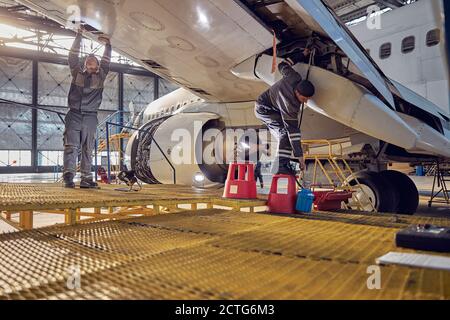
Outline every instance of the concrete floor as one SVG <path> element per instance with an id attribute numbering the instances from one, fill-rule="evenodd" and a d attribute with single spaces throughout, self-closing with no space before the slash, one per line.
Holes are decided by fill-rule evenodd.
<path id="1" fill-rule="evenodd" d="M 411 177 L 416 184 L 419 190 L 421 196 L 420 203 L 417 213 L 415 215 L 419 216 L 438 217 L 450 217 L 450 205 L 442 204 L 433 204 L 432 208 L 428 208 L 428 200 L 431 193 L 433 181 L 433 177 Z M 47 174 L 8 174 L 0 175 L 0 183 L 55 183 L 61 175 L 56 175 L 52 173 Z M 64 222 L 64 217 L 60 215 L 51 215 L 43 213 L 41 214 L 37 213 L 34 218 L 34 223 L 36 227 L 42 227 L 62 223 Z M 271 180 L 271 176 L 264 176 L 264 188 L 260 189 L 258 183 L 258 192 L 261 194 L 268 194 Z M 0 220 L 0 233 L 17 231 L 14 228 Z M 12 217 L 18 220 L 18 217 Z"/>

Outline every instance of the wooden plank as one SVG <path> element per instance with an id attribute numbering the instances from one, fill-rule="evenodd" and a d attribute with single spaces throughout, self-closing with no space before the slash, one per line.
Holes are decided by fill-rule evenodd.
<path id="1" fill-rule="evenodd" d="M 21 229 L 25 230 L 29 230 L 33 229 L 33 211 L 21 211 L 19 214 L 19 225 Z"/>
<path id="2" fill-rule="evenodd" d="M 65 224 L 68 225 L 72 225 L 76 224 L 77 220 L 77 209 L 66 209 L 65 220 Z"/>

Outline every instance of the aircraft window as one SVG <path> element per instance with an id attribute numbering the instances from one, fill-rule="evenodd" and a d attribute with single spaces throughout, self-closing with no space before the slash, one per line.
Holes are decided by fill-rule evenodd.
<path id="1" fill-rule="evenodd" d="M 380 58 L 382 59 L 386 59 L 390 57 L 392 49 L 392 47 L 391 43 L 385 43 L 381 45 L 380 50 Z"/>
<path id="2" fill-rule="evenodd" d="M 414 36 L 410 36 L 405 38 L 404 38 L 402 42 L 402 53 L 408 53 L 412 52 L 415 48 L 415 38 Z"/>
<path id="3" fill-rule="evenodd" d="M 440 29 L 435 29 L 429 31 L 426 36 L 426 45 L 429 47 L 434 46 L 440 43 Z"/>
<path id="4" fill-rule="evenodd" d="M 172 106 L 171 108 L 171 112 L 172 114 L 175 110 L 175 106 Z"/>
<path id="5" fill-rule="evenodd" d="M 366 48 L 365 50 L 366 50 L 369 55 L 370 55 L 370 49 Z"/>

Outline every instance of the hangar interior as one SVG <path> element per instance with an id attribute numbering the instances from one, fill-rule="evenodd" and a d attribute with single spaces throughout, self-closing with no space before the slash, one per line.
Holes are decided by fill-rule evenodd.
<path id="1" fill-rule="evenodd" d="M 250 199 L 226 198 L 223 188 L 197 188 L 205 177 L 195 172 L 192 185 L 178 185 L 175 177 L 183 174 L 175 170 L 157 142 L 153 141 L 161 153 L 159 161 L 169 168 L 169 179 L 174 178 L 174 185 L 133 183 L 117 177 L 126 163 L 126 151 L 134 130 L 139 135 L 150 128 L 139 129 L 150 105 L 161 98 L 170 99 L 180 85 L 165 78 L 150 70 L 113 50 L 110 70 L 104 84 L 103 99 L 98 114 L 97 136 L 92 171 L 100 185 L 100 190 L 63 189 L 63 137 L 72 77 L 67 58 L 76 33 L 16 0 L 0 0 L 0 299 L 310 299 L 450 299 L 450 271 L 449 267 L 435 269 L 398 263 L 376 264 L 379 258 L 391 252 L 406 254 L 431 254 L 425 250 L 406 249 L 395 245 L 397 232 L 419 225 L 431 225 L 450 229 L 450 200 L 446 185 L 450 167 L 445 161 L 437 162 L 432 157 L 426 163 L 389 161 L 388 169 L 406 174 L 417 188 L 419 204 L 414 214 L 402 215 L 380 212 L 365 212 L 364 199 L 355 200 L 357 210 L 345 203 L 338 210 L 316 209 L 311 213 L 277 214 L 267 211 L 272 175 L 269 167 L 263 165 L 263 175 L 257 197 Z M 364 22 L 369 8 L 376 5 L 382 14 L 425 0 L 323 0 L 348 27 Z M 325 179 L 332 169 L 341 181 L 349 184 L 330 148 L 330 157 L 309 162 L 323 168 Z M 378 290 L 367 289 L 367 269 L 378 264 L 383 272 L 383 288 Z M 244 0 L 240 5 L 253 12 L 263 12 L 266 7 L 286 2 L 282 0 Z M 100 57 L 105 45 L 86 38 L 81 48 L 82 56 L 93 54 Z M 66 275 L 74 266 L 81 271 L 81 286 L 74 289 L 67 285 Z M 168 119 L 180 106 L 154 114 L 156 121 Z M 362 194 L 371 201 L 368 191 L 361 186 Z M 438 257 L 450 259 L 449 253 L 440 253 Z M 343 160 L 344 171 L 353 169 Z M 97 171 L 99 167 L 107 168 L 106 172 Z M 113 174 L 116 182 L 110 184 Z"/>
<path id="2" fill-rule="evenodd" d="M 70 85 L 70 73 L 67 63 L 67 56 L 74 34 L 52 21 L 12 0 L 0 2 L 0 12 L 2 19 L 2 30 L 0 50 L 1 64 L 0 92 L 1 98 L 1 129 L 2 137 L 0 149 L 0 174 L 35 173 L 46 173 L 61 172 L 63 143 L 63 123 L 60 118 L 67 112 L 67 96 Z M 178 86 L 140 67 L 128 59 L 117 54 L 113 58 L 113 64 L 106 83 L 103 102 L 100 109 L 99 122 L 104 123 L 106 119 L 126 124 L 130 117 L 130 103 L 138 115 L 149 103 L 175 90 Z M 353 24 L 366 17 L 367 7 L 378 5 L 383 12 L 397 8 L 413 1 L 398 1 L 394 0 L 378 1 L 367 0 L 353 1 L 328 0 L 327 2 L 345 23 Z M 102 45 L 92 42 L 84 44 L 83 53 L 96 53 L 102 51 Z M 269 5 L 280 1 L 248 1 L 253 6 Z M 99 126 L 100 132 L 105 129 Z M 54 177 L 48 176 L 50 180 Z"/>

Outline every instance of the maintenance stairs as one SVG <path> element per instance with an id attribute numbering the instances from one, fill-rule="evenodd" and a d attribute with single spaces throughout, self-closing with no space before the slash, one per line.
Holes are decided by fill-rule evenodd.
<path id="1" fill-rule="evenodd" d="M 306 151 L 304 156 L 305 160 L 314 160 L 314 166 L 311 186 L 313 191 L 323 188 L 328 189 L 333 189 L 337 191 L 345 191 L 352 192 L 352 198 L 348 203 L 344 203 L 344 209 L 349 210 L 353 210 L 373 212 L 377 211 L 370 197 L 355 175 L 348 162 L 343 155 L 343 142 L 336 142 L 328 140 L 302 140 L 303 149 Z M 318 182 L 319 178 L 318 175 L 320 171 L 328 182 L 325 184 Z"/>

